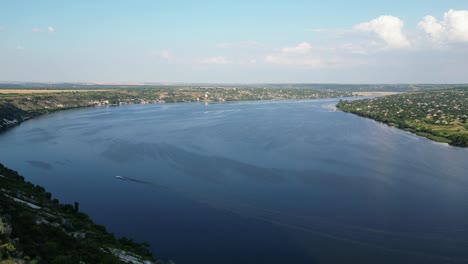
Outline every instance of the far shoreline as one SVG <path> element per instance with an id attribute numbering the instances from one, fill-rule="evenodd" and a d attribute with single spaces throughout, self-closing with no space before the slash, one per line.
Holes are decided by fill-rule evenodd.
<path id="1" fill-rule="evenodd" d="M 87 92 L 102 92 L 107 90 L 97 89 L 0 89 L 0 94 L 8 95 L 9 94 L 19 95 L 20 94 L 24 95 L 31 94 L 38 94 L 57 93 L 66 93 Z"/>
<path id="2" fill-rule="evenodd" d="M 390 95 L 401 94 L 401 92 L 389 92 L 371 91 L 364 91 L 360 92 L 353 92 L 351 93 L 355 96 L 386 96 Z"/>
<path id="3" fill-rule="evenodd" d="M 41 108 L 37 107 L 32 109 L 26 110 L 14 105 L 12 106 L 15 108 L 13 114 L 21 118 L 10 119 L 0 116 L 0 120 L 2 119 L 8 123 L 2 126 L 0 122 L 0 133 L 5 132 L 10 129 L 19 125 L 23 122 L 32 119 L 49 114 L 66 110 L 90 108 L 106 106 L 111 107 L 126 105 L 151 104 L 180 103 L 215 103 L 238 102 L 267 101 L 299 100 L 302 99 L 312 100 L 325 99 L 337 99 L 342 98 L 363 97 L 360 95 L 354 95 L 354 93 L 350 93 L 352 97 L 344 96 L 316 97 L 300 98 L 283 98 L 255 99 L 226 100 L 212 99 L 196 100 L 192 98 L 194 100 L 172 101 L 152 101 L 141 98 L 136 100 L 127 100 L 116 102 L 112 102 L 107 98 L 105 96 L 101 99 L 92 103 L 85 103 L 81 105 L 62 105 L 58 108 Z M 114 90 L 108 89 L 88 89 L 84 90 L 76 89 L 37 89 L 37 90 L 28 88 L 20 89 L 0 89 L 0 100 L 5 95 L 7 99 L 10 96 L 26 96 L 30 95 L 35 96 L 40 96 L 44 95 L 49 96 L 54 96 L 62 94 L 65 94 L 73 96 L 73 94 L 102 93 L 112 95 L 116 92 L 118 93 L 126 90 L 124 89 L 118 89 Z M 2 106 L 2 102 L 0 101 L 0 107 Z M 27 114 L 24 116 L 20 116 L 23 114 Z"/>

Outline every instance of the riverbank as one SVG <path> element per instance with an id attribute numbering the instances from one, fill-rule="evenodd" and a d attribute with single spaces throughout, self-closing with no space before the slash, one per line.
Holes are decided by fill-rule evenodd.
<path id="1" fill-rule="evenodd" d="M 337 105 L 338 109 L 387 124 L 435 141 L 449 144 L 453 146 L 468 147 L 468 88 L 453 89 L 419 92 L 393 95 L 384 97 L 350 101 L 340 101 Z"/>
<path id="2" fill-rule="evenodd" d="M 0 184 L 1 188 L 0 199 L 0 261 L 9 260 L 17 263 L 128 263 L 128 259 L 132 259 L 133 264 L 142 263 L 140 264 L 163 263 L 154 258 L 145 243 L 138 243 L 126 238 L 117 238 L 103 227 L 94 223 L 87 214 L 80 212 L 77 201 L 74 205 L 62 204 L 43 188 L 26 181 L 17 172 L 7 168 L 0 164 Z"/>

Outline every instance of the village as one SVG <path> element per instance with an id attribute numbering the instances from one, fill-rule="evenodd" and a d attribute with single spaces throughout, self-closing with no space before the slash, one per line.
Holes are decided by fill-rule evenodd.
<path id="1" fill-rule="evenodd" d="M 456 145 L 467 145 L 468 129 L 468 88 L 453 89 L 408 93 L 354 101 L 341 101 L 337 106 L 341 110 L 380 121 L 438 141 L 450 143 L 454 140 Z"/>

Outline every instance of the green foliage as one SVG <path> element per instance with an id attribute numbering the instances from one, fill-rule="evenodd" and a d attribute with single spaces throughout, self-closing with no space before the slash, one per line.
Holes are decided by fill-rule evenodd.
<path id="1" fill-rule="evenodd" d="M 461 146 L 468 146 L 468 134 L 466 133 L 462 134 L 460 133 L 456 133 L 458 134 L 453 134 L 449 136 L 450 141 L 451 139 L 451 143 L 452 145 Z"/>
<path id="2" fill-rule="evenodd" d="M 0 174 L 5 177 L 0 177 L 0 184 L 4 190 L 0 195 L 0 218 L 7 224 L 11 226 L 11 234 L 0 234 L 0 260 L 20 256 L 29 256 L 23 258 L 33 263 L 121 263 L 118 257 L 114 256 L 109 249 L 119 249 L 145 259 L 155 261 L 151 253 L 147 248 L 148 244 L 137 243 L 125 238 L 117 239 L 111 234 L 106 231 L 105 227 L 94 224 L 86 214 L 78 211 L 78 202 L 74 206 L 60 203 L 52 200 L 44 188 L 25 182 L 23 177 L 19 176 L 17 172 L 8 169 L 0 164 Z M 36 209 L 12 199 L 12 197 L 34 204 L 40 204 L 42 208 Z"/>
<path id="3" fill-rule="evenodd" d="M 0 245 L 0 259 L 8 259 L 14 256 L 15 256 L 16 251 L 16 247 L 12 244 L 8 242 L 7 243 L 1 244 Z"/>
<path id="4" fill-rule="evenodd" d="M 468 147 L 468 88 L 457 88 L 459 89 L 438 90 L 414 93 L 409 93 L 369 99 L 350 101 L 341 101 L 336 105 L 340 110 L 356 114 L 360 116 L 370 118 L 386 124 L 400 128 L 435 141 L 448 143 L 455 146 Z"/>
<path id="5" fill-rule="evenodd" d="M 437 142 L 446 143 L 452 143 L 452 140 L 448 139 L 444 137 L 434 135 L 429 133 L 423 132 L 415 132 L 417 135 L 425 137 Z"/>

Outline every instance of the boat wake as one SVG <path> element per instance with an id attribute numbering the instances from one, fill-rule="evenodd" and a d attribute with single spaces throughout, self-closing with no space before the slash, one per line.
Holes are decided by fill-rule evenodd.
<path id="1" fill-rule="evenodd" d="M 153 185 L 151 184 L 153 183 L 145 181 L 129 177 L 121 176 L 115 176 L 116 179 L 127 181 L 143 184 Z"/>

